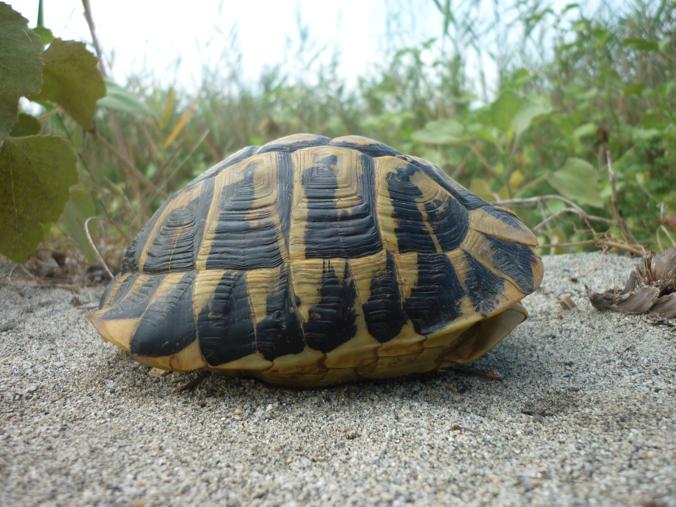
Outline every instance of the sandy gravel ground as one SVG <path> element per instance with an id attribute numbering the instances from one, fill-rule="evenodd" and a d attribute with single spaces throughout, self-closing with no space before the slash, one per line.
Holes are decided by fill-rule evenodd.
<path id="1" fill-rule="evenodd" d="M 545 258 L 546 274 L 543 288 L 525 301 L 532 317 L 474 367 L 500 371 L 503 381 L 452 371 L 399 380 L 306 391 L 274 389 L 255 381 L 211 376 L 192 391 L 179 390 L 195 375 L 175 374 L 158 377 L 99 339 L 83 315 L 99 291 L 82 291 L 76 297 L 66 290 L 0 285 L 0 505 L 337 505 L 469 504 L 474 505 L 676 505 L 676 328 L 641 317 L 598 313 L 583 298 L 583 283 L 599 289 L 623 282 L 633 261 L 618 257 L 588 254 Z M 568 291 L 578 308 L 563 311 L 557 296 Z"/>

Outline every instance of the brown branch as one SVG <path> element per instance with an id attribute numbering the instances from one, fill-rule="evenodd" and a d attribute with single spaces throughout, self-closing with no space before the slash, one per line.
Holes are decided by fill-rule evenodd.
<path id="1" fill-rule="evenodd" d="M 614 225 L 613 221 L 604 217 L 589 214 L 571 200 L 559 195 L 551 194 L 527 198 L 522 198 L 498 201 L 493 202 L 494 205 L 503 206 L 507 207 L 512 206 L 535 207 L 543 204 L 548 200 L 557 200 L 563 202 L 568 205 L 570 210 L 578 215 L 585 224 L 592 232 L 596 232 L 591 225 L 591 221 L 603 223 L 607 225 Z M 554 214 L 559 215 L 563 213 L 558 212 Z M 546 218 L 545 222 L 550 221 Z M 540 226 L 545 225 L 541 223 Z"/>
<path id="2" fill-rule="evenodd" d="M 603 217 L 598 217 L 593 215 L 589 215 L 584 212 L 581 213 L 579 209 L 568 207 L 555 212 L 551 215 L 533 227 L 533 231 L 536 232 L 543 227 L 547 225 L 561 216 L 567 213 L 572 213 L 578 215 L 581 219 L 591 221 L 599 222 L 612 225 L 612 221 Z"/>
<path id="3" fill-rule="evenodd" d="M 84 9 L 84 14 L 92 39 L 92 44 L 96 52 L 98 58 L 99 64 L 99 69 L 101 73 L 105 78 L 106 72 L 104 66 L 103 59 L 103 55 L 98 39 L 96 35 L 95 26 L 92 14 L 89 0 L 82 0 L 82 4 Z"/>
<path id="4" fill-rule="evenodd" d="M 594 238 L 596 239 L 573 242 L 567 242 L 555 244 L 555 243 L 542 244 L 539 248 L 553 248 L 564 247 L 587 246 L 592 246 L 599 247 L 603 249 L 614 248 L 621 250 L 627 251 L 636 255 L 641 256 L 645 254 L 645 249 L 640 245 L 636 246 L 624 243 L 621 243 L 603 238 Z"/>
<path id="5" fill-rule="evenodd" d="M 468 145 L 470 149 L 488 171 L 495 176 L 497 176 L 494 169 L 483 156 L 473 143 L 469 142 Z"/>

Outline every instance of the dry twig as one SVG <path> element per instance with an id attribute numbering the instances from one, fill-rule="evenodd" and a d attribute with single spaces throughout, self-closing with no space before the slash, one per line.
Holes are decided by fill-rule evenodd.
<path id="1" fill-rule="evenodd" d="M 107 149 L 121 162 L 127 173 L 131 178 L 131 179 L 140 183 L 152 192 L 165 198 L 168 194 L 164 191 L 156 186 L 143 175 L 133 164 L 108 141 L 97 132 L 95 135 L 96 139 Z"/>
<path id="2" fill-rule="evenodd" d="M 90 244 L 93 249 L 94 250 L 99 261 L 102 265 L 112 281 L 114 276 L 101 254 L 91 236 L 88 225 L 91 220 L 101 218 L 97 216 L 93 216 L 87 218 L 84 223 L 85 233 Z"/>

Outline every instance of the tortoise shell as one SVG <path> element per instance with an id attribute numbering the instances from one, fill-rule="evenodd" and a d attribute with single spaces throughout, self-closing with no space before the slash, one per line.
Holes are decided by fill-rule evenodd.
<path id="1" fill-rule="evenodd" d="M 169 197 L 136 237 L 125 253 L 121 272 L 112 280 L 90 320 L 104 338 L 132 354 L 139 361 L 159 368 L 186 371 L 206 368 L 287 385 L 323 385 L 365 378 L 381 378 L 428 371 L 448 365 L 473 361 L 484 354 L 528 316 L 518 301 L 538 287 L 544 273 L 533 233 L 508 210 L 496 207 L 475 196 L 428 161 L 402 154 L 385 144 L 356 135 L 331 139 L 320 135 L 297 134 L 236 152 Z"/>

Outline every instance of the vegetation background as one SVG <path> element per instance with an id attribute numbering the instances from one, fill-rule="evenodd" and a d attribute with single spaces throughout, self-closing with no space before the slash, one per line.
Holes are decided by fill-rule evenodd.
<path id="1" fill-rule="evenodd" d="M 0 252 L 21 263 L 35 250 L 27 269 L 57 263 L 62 270 L 81 271 L 82 262 L 98 264 L 84 224 L 114 272 L 119 265 L 122 250 L 166 197 L 234 150 L 302 130 L 327 135 L 362 134 L 430 160 L 481 197 L 515 208 L 539 236 L 543 253 L 602 248 L 638 254 L 675 245 L 676 211 L 675 43 L 674 4 L 665 0 L 601 3 L 593 16 L 585 16 L 579 5 L 542 0 L 496 1 L 490 17 L 480 11 L 479 3 L 432 0 L 438 16 L 438 32 L 422 43 L 411 47 L 395 36 L 381 61 L 352 85 L 338 73 L 339 51 L 325 64 L 312 42 L 312 28 L 298 18 L 299 43 L 292 51 L 294 62 L 267 69 L 255 83 L 240 78 L 241 50 L 232 39 L 218 63 L 204 63 L 203 82 L 192 92 L 149 75 L 131 76 L 124 84 L 106 80 L 103 88 L 91 91 L 92 73 L 106 74 L 106 49 L 90 43 L 89 52 L 102 56 L 98 71 L 83 44 L 78 51 L 52 35 L 41 18 L 37 22 L 43 71 L 42 87 L 11 93 L 31 98 L 11 132 L 0 136 Z M 61 172 L 71 175 L 36 194 L 32 185 L 15 186 L 18 146 L 38 148 L 36 139 L 64 139 L 75 156 Z M 414 14 L 415 3 L 389 1 L 388 30 L 396 34 L 399 21 Z M 480 62 L 490 62 L 498 67 L 497 83 L 487 83 Z M 92 103 L 91 114 L 73 106 L 73 96 Z M 46 202 L 55 203 L 58 212 L 41 213 Z M 11 7 L 5 5 L 0 21 L 9 23 Z M 54 172 L 52 156 L 44 156 L 46 170 Z M 468 70 L 470 53 L 480 75 Z M 32 157 L 30 167 L 39 172 L 39 156 Z M 1 77 L 16 80 L 19 71 Z M 11 87 L 1 85 L 0 96 Z"/>

